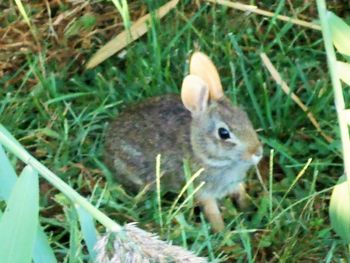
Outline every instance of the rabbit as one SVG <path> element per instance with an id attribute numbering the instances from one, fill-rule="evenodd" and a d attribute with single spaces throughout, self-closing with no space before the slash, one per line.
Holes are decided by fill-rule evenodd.
<path id="1" fill-rule="evenodd" d="M 155 157 L 161 153 L 161 169 L 163 173 L 161 179 L 162 190 L 175 191 L 184 186 L 185 180 L 183 172 L 183 160 L 188 159 L 193 170 L 204 168 L 204 170 L 196 180 L 195 184 L 204 183 L 194 197 L 202 208 L 215 233 L 224 230 L 224 222 L 218 204 L 218 200 L 226 196 L 237 195 L 239 204 L 244 204 L 246 194 L 243 183 L 248 169 L 259 162 L 263 153 L 262 145 L 246 113 L 238 107 L 233 106 L 229 99 L 225 97 L 218 72 L 215 66 L 208 56 L 201 52 L 197 51 L 192 54 L 189 64 L 189 74 L 183 80 L 180 96 L 172 94 L 151 98 L 128 108 L 118 116 L 110 125 L 106 133 L 105 154 L 105 161 L 120 183 L 128 189 L 136 191 L 155 181 Z"/>

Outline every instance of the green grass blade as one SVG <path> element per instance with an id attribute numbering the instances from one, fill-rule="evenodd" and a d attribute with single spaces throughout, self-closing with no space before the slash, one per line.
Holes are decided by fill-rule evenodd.
<path id="1" fill-rule="evenodd" d="M 123 22 L 124 24 L 124 26 L 127 30 L 130 27 L 131 23 L 130 19 L 129 12 L 128 4 L 126 0 L 122 0 L 122 2 L 121 2 L 118 0 L 112 0 L 113 3 L 122 17 Z"/>
<path id="2" fill-rule="evenodd" d="M 95 226 L 94 221 L 92 217 L 86 210 L 79 206 L 76 206 L 76 208 L 78 215 L 82 234 L 84 239 L 90 256 L 93 261 L 95 260 L 96 256 L 96 252 L 94 251 L 94 247 L 97 241 L 97 232 Z"/>
<path id="3" fill-rule="evenodd" d="M 249 76 L 243 59 L 244 59 L 243 53 L 237 42 L 236 37 L 232 34 L 230 34 L 229 37 L 232 44 L 238 55 L 239 59 L 239 63 L 243 76 L 244 81 L 248 94 L 251 99 L 252 105 L 257 115 L 261 125 L 265 130 L 266 126 L 265 121 L 264 116 L 261 108 L 258 102 L 256 95 L 258 91 L 254 89 Z"/>
<path id="4" fill-rule="evenodd" d="M 65 205 L 69 205 L 63 209 L 67 210 L 65 211 L 66 217 L 67 222 L 69 222 L 69 231 L 70 235 L 69 240 L 69 249 L 66 258 L 68 262 L 79 262 L 79 259 L 83 257 L 83 253 L 82 238 L 79 228 L 78 217 L 76 212 L 73 206 L 67 204 Z"/>
<path id="5" fill-rule="evenodd" d="M 57 261 L 54 254 L 52 249 L 49 244 L 49 241 L 45 233 L 40 225 L 39 225 L 37 229 L 37 233 L 34 247 L 33 252 L 33 259 L 35 263 L 56 263 Z"/>
<path id="6" fill-rule="evenodd" d="M 161 202 L 161 191 L 160 184 L 161 170 L 160 165 L 161 167 L 161 156 L 159 153 L 156 158 L 156 181 L 157 195 L 158 211 L 159 217 L 159 221 L 161 229 L 163 228 L 163 220 Z"/>
<path id="7" fill-rule="evenodd" d="M 15 0 L 15 2 L 21 14 L 28 26 L 32 29 L 32 27 L 28 16 L 23 5 L 22 1 L 20 0 Z"/>
<path id="8" fill-rule="evenodd" d="M 245 231 L 245 229 L 244 225 L 241 225 L 242 224 L 241 222 L 239 227 L 238 226 L 239 235 L 243 245 L 245 253 L 246 253 L 247 258 L 247 262 L 253 262 L 252 251 L 251 237 L 247 231 Z"/>
<path id="9" fill-rule="evenodd" d="M 189 19 L 184 15 L 180 13 L 178 15 L 182 17 L 182 19 L 186 21 L 186 24 L 178 30 L 172 39 L 164 48 L 162 52 L 162 57 L 165 57 L 178 45 L 179 41 L 183 35 L 187 32 L 192 29 L 192 30 L 196 31 L 194 24 L 195 21 L 202 16 L 203 12 L 207 9 L 207 5 L 204 5 L 200 7 L 196 13 L 192 15 Z"/>
<path id="10" fill-rule="evenodd" d="M 0 144 L 0 200 L 7 200 L 9 197 L 12 189 L 16 181 L 17 177 L 17 176 L 7 156 L 4 151 L 3 147 Z"/>
<path id="11" fill-rule="evenodd" d="M 350 244 L 350 194 L 345 176 L 342 176 L 339 180 L 337 184 L 334 188 L 332 194 L 329 209 L 331 224 L 336 233 L 347 243 Z"/>
<path id="12" fill-rule="evenodd" d="M 38 223 L 39 201 L 38 173 L 30 166 L 26 166 L 16 183 L 11 194 L 5 211 L 1 219 L 0 226 L 0 245 L 0 257 L 2 263 L 11 263 L 16 262 L 20 263 L 31 262 L 32 258 L 32 254 L 36 236 Z"/>
<path id="13" fill-rule="evenodd" d="M 342 54 L 350 56 L 350 26 L 348 25 L 340 18 L 333 13 L 328 11 L 326 14 L 327 23 L 329 23 L 330 28 L 332 36 L 333 43 L 337 50 Z"/>

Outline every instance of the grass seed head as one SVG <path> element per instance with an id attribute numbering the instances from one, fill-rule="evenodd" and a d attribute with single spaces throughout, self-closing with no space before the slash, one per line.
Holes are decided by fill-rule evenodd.
<path id="1" fill-rule="evenodd" d="M 100 238 L 95 247 L 97 254 L 97 262 L 101 263 L 134 262 L 146 263 L 149 262 L 166 262 L 199 263 L 207 262 L 207 259 L 195 256 L 194 254 L 178 246 L 171 245 L 166 242 L 159 240 L 158 236 L 138 228 L 135 223 L 131 223 L 125 225 L 122 231 L 114 232 L 110 232 Z M 109 246 L 110 242 L 112 242 L 113 246 Z"/>

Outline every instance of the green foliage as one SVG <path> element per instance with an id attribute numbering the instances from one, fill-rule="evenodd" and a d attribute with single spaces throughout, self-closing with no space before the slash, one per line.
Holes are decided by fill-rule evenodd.
<path id="1" fill-rule="evenodd" d="M 350 193 L 348 187 L 347 181 L 345 176 L 342 176 L 334 188 L 332 193 L 330 205 L 329 210 L 330 217 L 332 226 L 336 232 L 346 243 L 350 244 Z"/>
<path id="2" fill-rule="evenodd" d="M 0 200 L 8 201 L 10 195 L 17 180 L 17 177 L 13 168 L 3 149 L 0 144 L 0 180 L 1 184 L 0 191 Z M 35 263 L 52 263 L 56 262 L 56 260 L 51 247 L 50 247 L 48 239 L 41 226 L 39 225 L 37 228 L 36 238 L 33 251 L 33 259 Z M 16 227 L 15 224 L 19 222 L 13 220 L 12 227 Z M 8 248 L 6 245 L 4 248 Z"/>
<path id="3" fill-rule="evenodd" d="M 8 201 L 6 209 L 1 218 L 0 225 L 0 245 L 0 257 L 2 262 L 6 263 L 14 262 L 23 263 L 32 261 L 32 254 L 36 237 L 38 224 L 39 200 L 38 173 L 29 166 L 26 166 L 14 186 Z"/>
<path id="4" fill-rule="evenodd" d="M 129 13 L 129 10 L 127 0 L 111 0 L 117 9 L 119 13 L 122 17 L 124 25 L 125 28 L 129 28 L 131 24 Z"/>
<path id="5" fill-rule="evenodd" d="M 350 56 L 350 26 L 346 24 L 343 20 L 331 12 L 327 12 L 327 21 L 329 24 L 332 35 L 332 40 L 334 45 L 337 49 L 339 53 L 344 54 L 342 55 Z M 337 63 L 337 70 L 339 78 L 343 81 L 348 85 L 350 85 L 350 64 L 339 61 Z"/>
<path id="6" fill-rule="evenodd" d="M 30 162 L 30 168 L 40 172 L 41 175 L 63 193 L 76 206 L 80 206 L 87 211 L 79 211 L 79 218 L 84 238 L 86 238 L 86 242 L 89 250 L 91 259 L 95 258 L 95 254 L 93 250 L 96 240 L 96 231 L 93 223 L 92 216 L 105 226 L 107 230 L 116 230 L 120 229 L 120 226 L 96 208 L 67 184 L 58 177 L 28 153 L 12 135 L 0 124 L 0 142 L 3 144 L 20 159 L 25 162 Z M 81 248 L 80 244 L 82 240 L 78 228 L 78 222 L 76 210 L 70 206 L 66 206 L 65 209 L 67 217 L 70 222 L 69 226 L 70 238 L 70 252 L 68 255 L 69 260 L 74 262 L 78 261 L 82 258 L 81 253 Z M 47 245 L 38 243 L 47 241 L 41 235 L 39 240 L 37 240 L 37 244 L 36 249 L 45 248 L 50 247 Z M 63 206 L 66 203 L 64 198 L 61 198 L 62 202 Z M 42 259 L 41 255 L 36 255 L 39 261 Z M 19 222 L 14 222 L 15 227 Z M 7 160 L 5 154 L 4 156 L 5 161 Z M 51 256 L 48 253 L 44 256 Z M 48 262 L 54 262 L 53 259 Z M 89 211 L 89 215 L 85 213 Z M 42 231 L 40 227 L 39 232 Z M 47 252 L 51 251 L 43 251 Z"/>
<path id="7" fill-rule="evenodd" d="M 338 17 L 326 9 L 326 3 L 322 0 L 317 1 L 319 15 L 321 20 L 322 29 L 327 57 L 329 70 L 332 80 L 335 102 L 335 106 L 337 110 L 340 130 L 340 134 L 342 145 L 342 152 L 344 163 L 344 172 L 346 177 L 340 179 L 334 189 L 332 195 L 329 210 L 332 226 L 336 232 L 346 243 L 350 244 L 350 163 L 350 142 L 348 124 L 344 113 L 346 109 L 342 88 L 340 80 L 341 78 L 346 82 L 350 73 L 350 70 L 347 71 L 349 64 L 337 62 L 335 53 L 332 44 L 332 42 L 339 52 L 349 56 L 350 52 L 349 46 L 350 42 L 350 27 Z"/>
<path id="8" fill-rule="evenodd" d="M 15 2 L 21 15 L 29 27 L 31 28 L 31 23 L 27 13 L 21 0 L 15 0 Z"/>
<path id="9" fill-rule="evenodd" d="M 33 250 L 33 261 L 36 263 L 56 263 L 57 261 L 53 252 L 52 248 L 50 247 L 50 243 L 48 238 L 42 227 L 39 224 L 36 235 L 36 239 Z"/>
<path id="10" fill-rule="evenodd" d="M 1 145 L 0 146 L 0 180 L 1 184 L 0 191 L 0 200 L 7 200 L 9 197 L 17 178 L 17 176 Z"/>
<path id="11" fill-rule="evenodd" d="M 89 213 L 85 210 L 79 206 L 78 207 L 77 205 L 76 210 L 78 214 L 81 230 L 82 234 L 88 250 L 90 257 L 91 260 L 94 261 L 96 257 L 96 251 L 94 251 L 94 247 L 97 241 L 97 232 L 95 226 L 94 221 L 90 213 Z"/>
<path id="12" fill-rule="evenodd" d="M 345 55 L 350 56 L 350 27 L 340 18 L 333 13 L 331 12 L 327 12 L 327 22 L 329 23 L 332 35 L 332 39 L 335 47 L 337 48 L 338 52 L 339 52 Z"/>
<path id="13" fill-rule="evenodd" d="M 339 77 L 345 83 L 350 86 L 350 65 L 349 63 L 345 63 L 340 61 L 337 61 L 337 69 Z"/>
<path id="14" fill-rule="evenodd" d="M 143 229 L 156 232 L 160 229 L 159 218 L 163 218 L 164 225 L 161 238 L 190 249 L 214 262 L 275 262 L 335 262 L 350 257 L 329 225 L 328 216 L 329 193 L 343 170 L 342 166 L 338 126 L 320 33 L 282 22 L 253 15 L 247 15 L 219 5 L 203 4 L 198 8 L 190 1 L 180 1 L 176 11 L 169 14 L 160 22 L 151 22 L 151 32 L 132 44 L 120 56 L 114 56 L 95 69 L 84 72 L 80 60 L 72 57 L 62 67 L 50 52 L 27 54 L 26 59 L 16 71 L 5 75 L 0 80 L 0 86 L 7 88 L 0 90 L 0 120 L 40 162 L 55 171 L 59 176 L 118 222 L 138 222 Z M 239 211 L 228 197 L 221 201 L 226 228 L 222 233 L 212 234 L 204 218 L 193 206 L 192 198 L 186 199 L 194 189 L 188 188 L 179 200 L 166 195 L 161 180 L 161 216 L 156 194 L 148 191 L 134 194 L 105 178 L 108 174 L 103 164 L 103 140 L 107 123 L 128 105 L 156 95 L 172 92 L 178 93 L 181 82 L 187 71 L 186 58 L 196 46 L 208 54 L 218 66 L 224 88 L 229 98 L 247 111 L 264 144 L 266 158 L 263 162 L 268 171 L 261 170 L 266 192 L 254 174 L 250 175 L 247 181 L 251 203 L 248 211 Z M 44 185 L 41 195 L 41 222 L 49 237 L 49 241 L 59 261 L 68 261 L 72 243 L 83 260 L 89 261 L 89 253 L 86 249 L 75 213 L 64 214 L 60 205 L 53 201 L 54 189 Z M 267 54 L 292 90 L 309 108 L 320 124 L 322 129 L 335 139 L 333 143 L 327 143 L 310 123 L 305 113 L 272 80 L 260 61 L 261 50 Z M 259 3 L 273 11 L 278 7 L 280 14 L 291 15 L 290 5 L 283 1 Z M 299 1 L 293 2 L 295 14 L 315 18 L 310 7 Z M 312 161 L 301 178 L 296 179 L 310 157 Z M 96 50 L 80 50 L 87 59 Z M 149 1 L 152 6 L 159 7 L 161 1 Z M 269 161 L 270 148 L 274 148 L 274 157 Z M 51 45 L 44 40 L 43 51 Z"/>
<path id="15" fill-rule="evenodd" d="M 85 30 L 90 31 L 92 28 L 96 23 L 96 17 L 88 14 L 81 17 L 72 23 L 65 31 L 65 37 L 69 38 L 70 37 L 80 34 L 82 30 Z"/>

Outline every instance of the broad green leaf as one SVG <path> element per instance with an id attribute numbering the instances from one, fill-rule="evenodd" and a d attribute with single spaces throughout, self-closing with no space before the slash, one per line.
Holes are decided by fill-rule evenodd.
<path id="1" fill-rule="evenodd" d="M 339 78 L 343 81 L 348 85 L 350 86 L 350 65 L 349 63 L 345 63 L 340 61 L 337 61 L 337 71 Z"/>
<path id="2" fill-rule="evenodd" d="M 17 180 L 17 176 L 8 158 L 1 145 L 0 146 L 0 199 L 4 200 L 7 202 L 10 196 L 10 194 Z M 37 235 L 34 248 L 33 254 L 33 258 L 35 263 L 53 263 L 57 262 L 54 255 L 53 251 L 49 244 L 46 234 L 43 231 L 39 224 L 37 231 Z"/>
<path id="3" fill-rule="evenodd" d="M 37 229 L 37 233 L 34 247 L 33 252 L 33 259 L 35 263 L 56 263 L 57 261 L 53 252 L 52 248 L 50 247 L 48 239 L 45 233 L 40 225 L 39 225 Z"/>
<path id="4" fill-rule="evenodd" d="M 333 190 L 330 203 L 329 212 L 330 216 L 331 224 L 336 233 L 347 243 L 350 244 L 350 193 L 348 188 L 348 184 L 345 176 L 342 176 Z"/>
<path id="5" fill-rule="evenodd" d="M 6 201 L 9 197 L 12 189 L 16 181 L 17 177 L 17 176 L 1 144 L 0 145 L 0 200 L 4 200 Z"/>
<path id="6" fill-rule="evenodd" d="M 94 251 L 94 247 L 97 241 L 97 233 L 93 219 L 91 215 L 86 210 L 79 206 L 75 206 L 78 213 L 80 225 L 81 230 L 91 258 L 94 261 L 96 257 L 96 252 Z"/>
<path id="7" fill-rule="evenodd" d="M 27 165 L 24 169 L 19 178 L 14 186 L 8 201 L 6 209 L 0 221 L 0 258 L 2 263 L 28 263 L 32 261 L 32 254 L 37 232 L 38 223 L 39 199 L 38 174 L 33 168 Z"/>
<path id="8" fill-rule="evenodd" d="M 329 11 L 327 13 L 327 21 L 329 24 L 332 35 L 332 37 L 333 43 L 338 51 L 343 54 L 346 55 L 350 56 L 350 26 L 345 23 L 341 18 L 337 16 L 333 13 Z"/>

